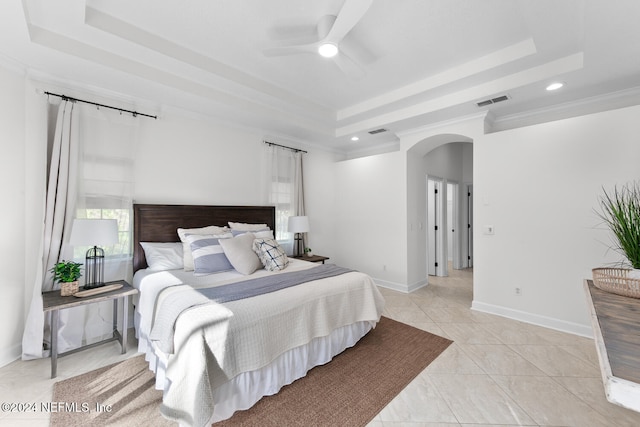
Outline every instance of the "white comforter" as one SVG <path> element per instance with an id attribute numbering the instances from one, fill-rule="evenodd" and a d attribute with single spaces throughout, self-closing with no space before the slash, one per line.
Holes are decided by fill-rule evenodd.
<path id="1" fill-rule="evenodd" d="M 166 374 L 162 411 L 165 416 L 188 425 L 206 425 L 211 422 L 214 411 L 216 390 L 240 374 L 263 369 L 285 353 L 354 324 L 367 323 L 372 327 L 378 321 L 382 312 L 384 301 L 375 284 L 369 276 L 355 271 L 341 275 L 307 283 L 268 294 L 220 305 L 213 303 L 189 309 L 180 316 L 176 324 L 174 340 L 176 355 L 159 355 L 166 365 Z M 212 279 L 217 286 L 247 278 L 236 273 L 229 273 L 200 277 L 179 270 L 152 274 L 140 273 L 134 279 L 134 285 L 142 291 L 136 309 L 136 323 L 141 351 L 158 354 L 150 345 L 148 337 L 158 296 L 163 288 L 180 283 L 189 283 L 194 287 L 211 286 Z M 314 267 L 311 263 L 294 260 L 284 272 Z M 261 270 L 250 277 L 277 273 Z M 164 293 L 162 298 L 170 298 L 170 294 Z"/>

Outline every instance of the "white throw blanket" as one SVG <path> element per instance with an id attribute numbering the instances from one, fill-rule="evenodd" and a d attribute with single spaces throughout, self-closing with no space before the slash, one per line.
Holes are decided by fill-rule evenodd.
<path id="1" fill-rule="evenodd" d="M 214 303 L 195 307 L 186 311 L 178 318 L 174 335 L 176 354 L 169 356 L 166 374 L 168 384 L 165 389 L 161 411 L 166 417 L 187 425 L 202 426 L 209 424 L 215 403 L 212 390 L 241 373 L 255 370 L 268 365 L 284 352 L 308 343 L 314 338 L 327 336 L 340 327 L 363 321 L 375 325 L 382 313 L 384 300 L 372 279 L 363 273 L 351 272 L 342 275 L 311 282 L 279 291 L 221 305 Z M 171 297 L 171 291 L 163 294 L 159 300 Z"/>

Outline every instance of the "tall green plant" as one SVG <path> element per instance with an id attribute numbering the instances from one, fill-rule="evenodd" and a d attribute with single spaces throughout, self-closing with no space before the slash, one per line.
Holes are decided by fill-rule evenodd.
<path id="1" fill-rule="evenodd" d="M 616 250 L 623 254 L 633 268 L 640 269 L 640 181 L 635 181 L 626 184 L 620 188 L 615 187 L 612 194 L 608 193 L 603 189 L 603 194 L 599 199 L 601 211 L 599 215 L 614 234 L 615 238 Z"/>

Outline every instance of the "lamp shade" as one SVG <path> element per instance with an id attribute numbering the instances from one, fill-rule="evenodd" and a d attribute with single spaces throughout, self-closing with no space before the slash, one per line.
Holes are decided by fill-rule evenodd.
<path id="1" fill-rule="evenodd" d="M 113 219 L 74 219 L 70 240 L 70 245 L 83 246 L 106 246 L 118 243 L 118 233 L 117 220 Z"/>
<path id="2" fill-rule="evenodd" d="M 304 233 L 309 231 L 309 221 L 307 216 L 292 216 L 288 218 L 288 231 L 295 233 Z"/>

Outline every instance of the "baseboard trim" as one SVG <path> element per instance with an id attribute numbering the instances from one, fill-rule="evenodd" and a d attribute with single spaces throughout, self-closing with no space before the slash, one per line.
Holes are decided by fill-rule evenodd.
<path id="1" fill-rule="evenodd" d="M 415 291 L 428 285 L 428 278 L 427 280 L 426 278 L 422 280 L 409 285 L 408 286 L 408 292 L 410 293 Z"/>
<path id="2" fill-rule="evenodd" d="M 593 332 L 590 325 L 585 325 L 549 317 L 527 312 L 477 301 L 473 300 L 471 309 L 477 311 L 496 315 L 520 321 L 527 323 L 577 335 L 589 338 L 593 338 Z"/>
<path id="3" fill-rule="evenodd" d="M 379 286 L 388 289 L 404 293 L 409 293 L 409 291 L 407 285 L 402 284 L 394 282 L 386 281 L 381 279 L 373 278 L 374 282 Z"/>
<path id="4" fill-rule="evenodd" d="M 381 287 L 393 290 L 404 293 L 410 293 L 427 285 L 428 283 L 427 279 L 411 284 L 404 284 L 382 280 L 382 279 L 373 278 L 377 285 L 381 286 Z"/>

